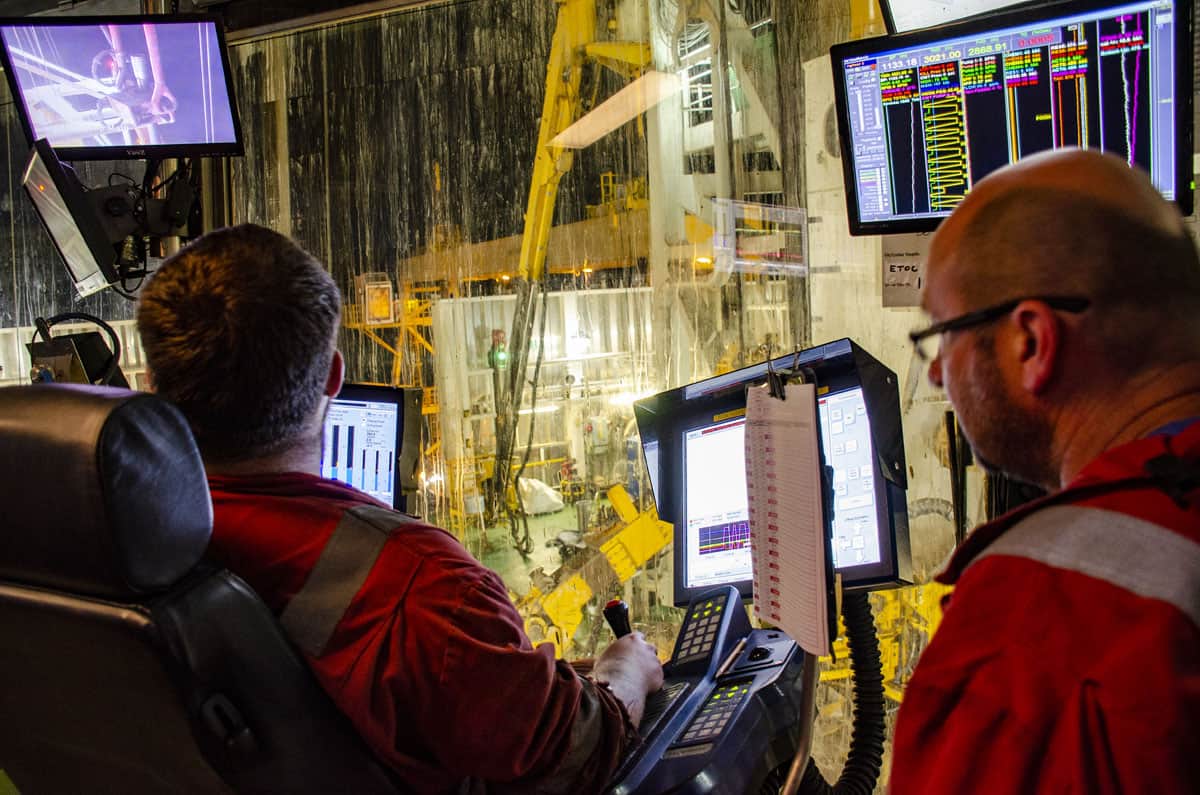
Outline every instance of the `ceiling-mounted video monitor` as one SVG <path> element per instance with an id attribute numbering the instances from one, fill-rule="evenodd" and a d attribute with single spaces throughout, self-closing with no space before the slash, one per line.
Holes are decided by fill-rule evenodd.
<path id="1" fill-rule="evenodd" d="M 888 33 L 905 32 L 939 25 L 1020 5 L 1033 5 L 1026 0 L 880 0 L 880 5 Z"/>
<path id="2" fill-rule="evenodd" d="M 134 15 L 127 16 L 0 19 L 0 55 L 28 140 L 47 139 L 61 160 L 130 159 L 242 154 L 243 146 L 223 33 L 216 18 L 194 16 Z"/>
<path id="3" fill-rule="evenodd" d="M 1031 9 L 1024 8 L 910 33 L 840 44 L 831 50 L 850 231 L 854 235 L 930 231 L 956 207 L 974 183 L 995 170 L 1035 152 L 1062 147 L 1087 147 L 1111 152 L 1146 171 L 1157 188 L 1189 215 L 1192 208 L 1192 2 L 1180 0 L 1143 0 L 1135 2 L 1080 0 Z"/>

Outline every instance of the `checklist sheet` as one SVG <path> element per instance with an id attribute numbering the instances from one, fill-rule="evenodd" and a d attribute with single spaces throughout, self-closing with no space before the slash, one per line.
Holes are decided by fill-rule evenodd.
<path id="1" fill-rule="evenodd" d="M 753 566 L 753 595 L 755 616 L 784 630 L 806 651 L 816 655 L 830 654 L 830 593 L 827 571 L 826 533 L 822 504 L 818 420 L 814 386 L 810 384 L 787 385 L 786 401 L 771 397 L 767 385 L 748 388 L 745 440 L 746 473 Z"/>

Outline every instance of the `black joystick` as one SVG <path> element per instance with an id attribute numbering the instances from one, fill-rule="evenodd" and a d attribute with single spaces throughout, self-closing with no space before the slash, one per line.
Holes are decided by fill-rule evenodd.
<path id="1" fill-rule="evenodd" d="M 623 600 L 613 599 L 606 604 L 603 613 L 615 636 L 619 638 L 631 633 L 631 628 L 629 620 L 629 607 Z"/>

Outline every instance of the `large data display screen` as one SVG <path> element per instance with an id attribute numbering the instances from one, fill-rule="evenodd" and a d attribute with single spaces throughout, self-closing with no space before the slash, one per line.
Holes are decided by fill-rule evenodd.
<path id="1" fill-rule="evenodd" d="M 46 138 L 64 160 L 105 158 L 112 159 L 213 154 L 241 154 L 242 148 L 221 30 L 215 18 L 139 17 L 24 19 L 0 20 L 0 35 L 5 69 L 30 139 Z"/>
<path id="2" fill-rule="evenodd" d="M 1124 4 L 1068 3 L 1034 11 L 1018 11 L 914 33 L 840 45 L 832 48 L 851 230 L 855 234 L 930 230 L 961 201 L 974 183 L 996 169 L 1035 152 L 1058 147 L 1087 147 L 1111 152 L 1148 172 L 1162 194 L 1191 210 L 1191 65 L 1190 2 L 1178 7 L 1170 0 L 1152 0 Z"/>

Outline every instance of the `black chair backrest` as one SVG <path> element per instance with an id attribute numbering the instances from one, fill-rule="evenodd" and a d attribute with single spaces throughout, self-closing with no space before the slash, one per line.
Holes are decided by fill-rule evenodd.
<path id="1" fill-rule="evenodd" d="M 211 531 L 211 504 L 200 456 L 183 417 L 169 404 L 153 396 L 105 387 L 50 385 L 0 389 L 0 767 L 24 795 L 46 792 L 395 792 L 392 782 L 289 644 L 275 618 L 252 590 L 234 575 L 201 562 Z"/>

